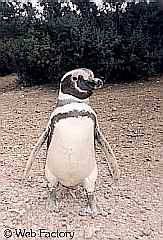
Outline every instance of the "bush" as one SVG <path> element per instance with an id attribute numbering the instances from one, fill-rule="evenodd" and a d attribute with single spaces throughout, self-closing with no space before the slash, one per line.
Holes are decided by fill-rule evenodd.
<path id="1" fill-rule="evenodd" d="M 6 8 L 4 16 L 3 10 L 0 16 L 0 24 L 4 26 L 0 30 L 1 41 L 0 42 L 0 75 L 17 71 L 19 76 L 20 82 L 29 86 L 37 84 L 52 83 L 57 83 L 65 72 L 78 67 L 86 67 L 91 69 L 100 77 L 105 78 L 106 82 L 117 81 L 131 80 L 150 76 L 162 72 L 163 68 L 163 20 L 162 16 L 163 12 L 158 2 L 151 2 L 148 4 L 144 0 L 138 3 L 128 2 L 125 12 L 121 7 L 124 1 L 122 0 L 113 4 L 115 11 L 109 11 L 105 3 L 104 9 L 98 10 L 93 2 L 86 0 L 83 5 L 83 1 L 72 1 L 77 5 L 78 13 L 67 6 L 62 7 L 58 1 L 43 0 L 42 4 L 44 11 L 38 18 L 38 11 L 29 4 L 24 4 L 23 8 L 19 4 L 14 6 L 10 2 L 11 7 Z M 16 23 L 14 31 L 10 31 L 14 23 L 14 19 Z M 4 37 L 4 29 L 6 29 L 6 34 L 7 38 Z M 9 21 L 5 21 L 7 16 Z"/>
<path id="2" fill-rule="evenodd" d="M 4 76 L 8 74 L 10 74 L 16 71 L 16 65 L 14 61 L 14 55 L 12 54 L 10 42 L 8 40 L 6 41 L 0 41 L 0 76 Z"/>

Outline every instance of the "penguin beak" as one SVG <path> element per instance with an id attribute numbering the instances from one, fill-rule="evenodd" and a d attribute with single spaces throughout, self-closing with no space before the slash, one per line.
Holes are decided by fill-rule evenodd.
<path id="1" fill-rule="evenodd" d="M 103 84 L 103 81 L 102 80 L 98 78 L 94 78 L 95 88 L 95 89 L 102 88 Z"/>
<path id="2" fill-rule="evenodd" d="M 84 80 L 83 83 L 89 90 L 94 90 L 102 87 L 103 85 L 103 81 L 101 79 L 97 78 L 94 78 L 90 80 Z"/>

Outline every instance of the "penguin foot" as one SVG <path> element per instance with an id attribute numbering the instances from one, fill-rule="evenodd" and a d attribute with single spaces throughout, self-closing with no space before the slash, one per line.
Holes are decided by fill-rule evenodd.
<path id="1" fill-rule="evenodd" d="M 79 213 L 80 216 L 92 216 L 90 217 L 95 218 L 98 214 L 98 210 L 96 206 L 96 205 L 92 206 L 91 207 L 89 206 L 82 208 Z"/>
<path id="2" fill-rule="evenodd" d="M 88 206 L 86 207 L 81 209 L 79 213 L 80 216 L 92 216 L 90 217 L 95 218 L 97 216 L 107 217 L 110 213 L 111 215 L 110 211 L 104 209 L 98 206 L 94 205 L 95 206 L 90 206 L 92 207 Z"/>
<path id="3" fill-rule="evenodd" d="M 53 189 L 50 193 L 49 191 L 48 204 L 48 208 L 51 212 L 52 211 L 58 212 L 59 210 L 59 202 L 56 196 L 56 191 Z"/>

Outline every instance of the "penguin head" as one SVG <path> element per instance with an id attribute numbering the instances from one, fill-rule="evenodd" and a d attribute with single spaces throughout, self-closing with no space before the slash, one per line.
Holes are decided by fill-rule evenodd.
<path id="1" fill-rule="evenodd" d="M 84 68 L 80 68 L 68 72 L 62 77 L 60 85 L 60 93 L 65 94 L 67 94 L 82 100 L 89 98 L 92 94 L 94 90 L 102 87 L 103 86 L 103 82 L 101 79 L 97 78 L 95 78 L 93 73 L 91 70 Z"/>

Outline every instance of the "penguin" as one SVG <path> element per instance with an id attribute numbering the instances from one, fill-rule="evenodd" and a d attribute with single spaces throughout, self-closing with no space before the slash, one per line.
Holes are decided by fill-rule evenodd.
<path id="1" fill-rule="evenodd" d="M 101 88 L 104 85 L 102 80 L 94 77 L 94 73 L 90 70 L 85 68 L 80 68 L 67 72 L 62 78 L 60 84 L 59 93 L 57 101 L 57 105 L 50 117 L 49 121 L 45 130 L 42 134 L 31 153 L 25 168 L 24 177 L 28 175 L 33 162 L 42 145 L 47 139 L 47 154 L 45 168 L 45 175 L 51 189 L 52 187 L 51 196 L 56 202 L 56 189 L 59 183 L 66 187 L 70 188 L 82 184 L 87 193 L 88 199 L 88 207 L 90 210 L 92 216 L 96 216 L 96 205 L 94 199 L 95 185 L 98 173 L 96 159 L 96 142 L 97 142 L 105 154 L 109 167 L 111 173 L 114 179 L 118 180 L 120 175 L 117 162 L 114 154 L 108 142 L 100 130 L 96 113 L 89 104 L 89 99 L 95 89 Z"/>

